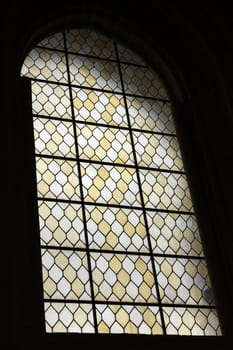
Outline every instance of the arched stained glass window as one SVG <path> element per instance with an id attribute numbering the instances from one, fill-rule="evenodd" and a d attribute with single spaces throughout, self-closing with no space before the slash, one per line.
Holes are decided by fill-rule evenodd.
<path id="1" fill-rule="evenodd" d="M 220 335 L 221 331 L 211 293 L 211 287 L 206 264 L 172 115 L 171 100 L 167 91 L 158 75 L 146 65 L 144 61 L 124 46 L 100 34 L 87 29 L 79 29 L 56 33 L 41 42 L 27 55 L 20 74 L 31 79 L 32 99 L 32 113 L 34 129 L 35 151 L 43 281 L 45 320 L 46 332 L 170 334 L 189 335 Z"/>

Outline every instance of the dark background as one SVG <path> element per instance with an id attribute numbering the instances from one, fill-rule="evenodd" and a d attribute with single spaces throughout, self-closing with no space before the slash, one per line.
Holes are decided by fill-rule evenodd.
<path id="1" fill-rule="evenodd" d="M 233 328 L 232 316 L 233 312 L 233 214 L 232 210 L 233 186 L 233 34 L 233 13 L 229 1 L 214 2 L 189 0 L 185 2 L 177 1 L 103 1 L 79 0 L 62 2 L 40 1 L 26 3 L 22 1 L 6 2 L 1 4 L 2 44 L 1 86 L 4 108 L 1 113 L 2 162 L 2 174 L 6 175 L 6 179 L 2 183 L 2 208 L 6 208 L 5 197 L 8 203 L 8 213 L 4 215 L 2 223 L 1 250 L 3 261 L 1 266 L 2 292 L 1 322 L 5 327 L 1 337 L 6 349 L 58 349 L 105 348 L 114 347 L 141 349 L 153 348 L 169 349 L 173 347 L 188 348 L 231 348 Z M 20 78 L 20 69 L 24 59 L 31 48 L 40 40 L 53 32 L 66 28 L 88 26 L 118 40 L 141 55 L 153 67 L 162 74 L 173 97 L 177 128 L 204 246 L 224 337 L 129 336 L 115 335 L 108 336 L 70 335 L 44 335 L 43 330 L 43 316 L 40 274 L 40 261 L 38 223 L 36 212 L 36 195 L 33 153 L 33 143 L 30 98 L 30 86 L 26 79 Z"/>

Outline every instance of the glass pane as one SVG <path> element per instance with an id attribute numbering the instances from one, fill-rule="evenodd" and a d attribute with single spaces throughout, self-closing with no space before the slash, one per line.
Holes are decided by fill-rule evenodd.
<path id="1" fill-rule="evenodd" d="M 64 43 L 63 34 L 59 32 L 60 33 L 56 33 L 44 39 L 40 42 L 39 41 L 38 46 L 42 46 L 48 48 L 63 50 L 64 50 Z"/>
<path id="2" fill-rule="evenodd" d="M 65 303 L 45 302 L 44 305 L 45 312 L 46 332 L 49 333 L 63 332 L 74 333 L 94 333 L 94 323 L 93 318 L 92 305 L 81 303 Z"/>
<path id="3" fill-rule="evenodd" d="M 86 253 L 82 252 L 76 252 L 65 250 L 41 249 L 43 281 L 44 293 L 44 298 L 61 299 L 90 300 L 91 296 L 90 291 L 89 275 L 87 265 L 87 260 Z"/>
<path id="4" fill-rule="evenodd" d="M 66 247 L 85 247 L 85 240 L 83 222 L 82 210 L 81 206 L 77 204 L 67 203 L 61 203 L 46 201 L 38 201 L 41 245 L 61 246 Z"/>
<path id="5" fill-rule="evenodd" d="M 198 230 L 196 219 L 194 215 L 186 215 L 170 213 L 163 213 L 151 212 L 147 211 L 147 219 L 149 230 L 152 248 L 155 253 L 194 255 L 192 256 L 203 256 L 203 250 Z"/>
<path id="6" fill-rule="evenodd" d="M 101 203 L 117 204 L 136 205 L 140 204 L 140 199 L 139 190 L 137 182 L 137 178 L 135 169 L 130 168 L 107 166 L 98 165 L 90 164 L 82 164 L 81 169 L 82 182 L 83 186 L 84 200 L 87 201 Z"/>
<path id="7" fill-rule="evenodd" d="M 161 334 L 163 333 L 161 325 L 161 321 L 159 312 L 158 307 L 154 307 L 123 305 L 101 305 L 96 305 L 97 313 L 98 333 L 120 333 L 143 334 Z"/>
<path id="8" fill-rule="evenodd" d="M 73 126 L 71 122 L 60 121 L 48 119 L 40 118 L 34 118 L 34 124 L 33 122 L 34 130 L 35 149 L 36 153 L 39 153 L 48 155 L 61 156 L 72 157 L 72 158 L 76 157 L 75 144 L 73 130 Z"/>
<path id="9" fill-rule="evenodd" d="M 111 58 L 115 59 L 115 53 L 114 42 L 110 39 L 101 34 L 92 31 L 88 29 L 82 29 L 78 30 L 71 30 L 66 32 L 67 46 L 67 50 L 80 54 L 89 55 L 106 58 Z"/>
<path id="10" fill-rule="evenodd" d="M 146 66 L 145 62 L 137 55 L 135 53 L 124 46 L 119 44 L 117 44 L 118 53 L 120 61 L 136 64 L 138 64 Z"/>
<path id="11" fill-rule="evenodd" d="M 72 116 L 71 111 L 69 88 L 65 86 L 58 85 L 46 83 L 36 82 L 32 82 L 32 110 L 33 114 L 39 114 L 45 116 L 50 116 L 62 118 L 66 118 L 71 119 Z"/>
<path id="12" fill-rule="evenodd" d="M 158 101 L 136 97 L 131 97 L 127 96 L 127 104 L 132 128 L 136 128 L 142 130 L 154 131 L 175 134 L 175 127 L 171 111 L 171 104 L 167 102 L 165 103 Z"/>
<path id="13" fill-rule="evenodd" d="M 129 131 L 127 130 L 121 130 L 114 128 L 109 128 L 98 126 L 86 126 L 81 124 L 77 126 L 77 139 L 79 151 L 79 155 L 80 159 L 84 159 L 92 161 L 102 161 L 114 163 L 130 164 L 134 163 L 133 151 L 131 145 Z"/>
<path id="14" fill-rule="evenodd" d="M 148 302 L 156 302 L 157 300 L 151 263 L 149 257 L 145 256 L 118 254 L 111 254 L 91 253 L 91 260 L 93 284 L 95 297 L 96 301 L 100 300 L 117 301 L 121 301 Z"/>
<path id="15" fill-rule="evenodd" d="M 128 126 L 125 108 L 124 101 L 123 97 L 109 93 L 105 93 L 96 91 L 84 90 L 76 88 L 72 88 L 74 111 L 75 117 L 77 121 L 83 121 L 95 123 L 100 123 L 112 125 L 117 126 Z"/>
<path id="16" fill-rule="evenodd" d="M 193 210 L 192 202 L 185 174 L 177 174 L 147 170 L 140 170 L 140 175 L 145 205 L 149 208 L 170 210 L 191 211 Z"/>
<path id="17" fill-rule="evenodd" d="M 148 246 L 145 225 L 142 210 L 136 210 L 93 206 L 86 206 L 86 211 L 87 227 L 89 244 L 91 248 L 128 251 L 148 252 Z"/>
<path id="18" fill-rule="evenodd" d="M 160 289 L 160 295 L 163 303 L 170 303 L 202 305 L 209 305 L 213 304 L 213 300 L 210 297 L 210 288 L 211 288 L 205 261 L 197 259 L 181 259 L 156 257 L 155 262 L 158 281 Z"/>
<path id="19" fill-rule="evenodd" d="M 56 51 L 52 51 L 39 48 L 34 48 L 29 54 L 25 60 L 21 72 L 21 74 L 30 78 L 35 78 L 44 80 L 53 81 L 64 83 L 68 83 L 67 76 L 67 69 L 66 62 L 65 53 L 60 52 Z"/>
<path id="20" fill-rule="evenodd" d="M 163 85 L 157 75 L 149 69 L 135 66 L 131 66 L 126 64 L 121 64 L 121 68 L 124 86 L 125 92 L 127 93 L 139 95 L 143 96 L 147 96 L 156 98 L 167 99 L 169 100 L 169 97 Z"/>
<path id="21" fill-rule="evenodd" d="M 39 158 L 38 156 L 36 165 L 37 173 L 37 188 L 39 197 L 56 198 L 67 199 L 80 200 L 79 185 L 79 180 L 77 172 L 77 167 L 76 162 L 64 160 L 44 158 Z"/>
<path id="22" fill-rule="evenodd" d="M 150 134 L 150 133 L 137 132 L 133 132 L 133 136 L 138 165 L 143 166 L 165 169 L 180 171 L 184 171 L 183 166 L 180 149 L 177 138 L 163 135 Z"/>
<path id="23" fill-rule="evenodd" d="M 121 91 L 121 87 L 120 76 L 119 76 L 117 63 L 102 60 L 98 60 L 91 58 L 87 58 L 73 55 L 69 54 L 69 66 L 70 72 L 71 84 L 78 85 L 95 88 L 104 89 L 108 90 Z"/>
<path id="24" fill-rule="evenodd" d="M 217 317 L 216 310 L 212 309 L 185 308 L 176 308 L 164 307 L 163 310 L 164 316 L 167 332 L 167 334 L 188 335 L 221 335 L 221 332 L 218 319 Z"/>

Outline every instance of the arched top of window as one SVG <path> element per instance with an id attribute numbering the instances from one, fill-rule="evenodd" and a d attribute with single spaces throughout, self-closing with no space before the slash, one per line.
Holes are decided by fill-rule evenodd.
<path id="1" fill-rule="evenodd" d="M 160 77 L 139 57 L 126 47 L 103 35 L 88 29 L 74 29 L 54 34 L 38 43 L 30 52 L 24 62 L 21 73 L 32 80 L 32 106 L 37 176 L 38 210 L 40 229 L 46 332 L 119 333 L 213 335 L 221 334 L 213 300 L 211 296 L 211 287 L 195 216 L 173 119 L 170 96 Z"/>

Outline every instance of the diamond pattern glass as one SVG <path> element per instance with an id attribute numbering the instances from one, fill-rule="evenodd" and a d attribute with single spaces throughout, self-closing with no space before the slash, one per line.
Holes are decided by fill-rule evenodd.
<path id="1" fill-rule="evenodd" d="M 66 118 L 71 119 L 71 109 L 69 92 L 69 88 L 65 86 L 46 83 L 36 82 L 32 82 L 32 111 L 35 115 L 52 116 L 50 117 Z"/>
<path id="2" fill-rule="evenodd" d="M 150 208 L 154 208 L 168 210 L 189 211 L 193 210 L 191 198 L 186 177 L 182 174 L 171 173 L 154 171 L 150 170 L 140 170 L 140 175 L 143 193 L 145 203 L 146 207 Z"/>
<path id="3" fill-rule="evenodd" d="M 208 278 L 208 274 L 205 262 L 203 260 L 193 259 L 188 259 L 164 258 L 156 257 L 155 260 L 158 282 L 160 287 L 160 295 L 163 303 L 194 304 L 209 305 L 213 301 L 206 297 L 210 288 L 210 283 Z"/>
<path id="4" fill-rule="evenodd" d="M 38 204 L 39 214 L 40 232 L 41 244 L 49 246 L 76 247 L 85 248 L 85 240 L 83 220 L 82 209 L 80 204 L 58 202 L 44 201 L 39 201 Z"/>
<path id="5" fill-rule="evenodd" d="M 160 316 L 158 307 L 133 306 L 129 305 L 106 305 L 96 305 L 97 313 L 98 333 L 125 333 L 136 334 L 140 333 L 145 334 L 162 334 L 162 329 Z"/>
<path id="6" fill-rule="evenodd" d="M 87 257 L 85 252 L 76 252 L 64 250 L 43 249 L 41 250 L 43 270 L 42 268 L 43 276 L 44 294 L 45 298 L 58 299 L 71 299 L 90 300 L 90 290 L 89 275 L 87 265 Z"/>
<path id="7" fill-rule="evenodd" d="M 144 166 L 157 168 L 174 170 L 183 171 L 183 164 L 180 151 L 178 142 L 176 137 L 173 137 L 140 132 L 134 132 L 133 135 L 137 160 L 139 166 Z"/>
<path id="8" fill-rule="evenodd" d="M 84 159 L 96 161 L 102 161 L 115 163 L 128 164 L 132 164 L 134 163 L 132 147 L 130 140 L 130 136 L 127 130 L 121 130 L 114 128 L 109 128 L 98 126 L 93 126 L 77 125 L 77 140 L 79 149 L 79 153 L 80 159 Z"/>
<path id="9" fill-rule="evenodd" d="M 64 41 L 63 34 L 59 32 L 60 33 L 56 33 L 44 39 L 40 42 L 39 42 L 37 46 L 39 46 L 52 49 L 63 50 L 64 52 Z"/>
<path id="10" fill-rule="evenodd" d="M 170 308 L 164 307 L 164 316 L 167 332 L 167 334 L 186 335 L 221 335 L 221 331 L 219 325 L 219 323 L 215 309 L 209 309 L 187 308 Z"/>
<path id="11" fill-rule="evenodd" d="M 105 93 L 97 91 L 92 91 L 73 88 L 72 90 L 73 94 L 73 99 L 74 111 L 75 117 L 77 121 L 81 121 L 119 126 L 128 126 L 125 108 L 124 101 L 123 97 L 109 93 Z"/>
<path id="12" fill-rule="evenodd" d="M 91 259 L 93 283 L 95 298 L 98 301 L 102 300 L 115 301 L 128 301 L 152 302 L 156 302 L 157 300 L 151 263 L 148 256 L 143 256 L 119 254 L 111 254 L 91 253 Z"/>
<path id="13" fill-rule="evenodd" d="M 166 103 L 138 97 L 133 97 L 127 96 L 127 103 L 130 120 L 132 128 L 140 129 L 140 130 L 160 132 L 164 133 L 175 134 L 175 127 L 171 111 L 171 107 L 170 103 L 166 102 Z"/>
<path id="14" fill-rule="evenodd" d="M 37 189 L 46 333 L 107 333 L 197 335 L 222 335 L 215 309 L 212 290 L 191 198 L 173 118 L 172 103 L 161 78 L 145 64 L 143 60 L 126 47 L 101 34 L 88 29 L 74 29 L 54 34 L 44 39 L 30 52 L 23 65 L 21 75 L 31 78 L 33 123 L 35 147 Z"/>
<path id="15" fill-rule="evenodd" d="M 92 305 L 88 304 L 72 303 L 63 303 L 49 302 L 45 302 L 44 306 L 45 310 L 46 332 L 49 333 L 68 333 L 94 333 L 94 325 L 93 316 Z"/>
<path id="16" fill-rule="evenodd" d="M 131 168 L 107 166 L 98 165 L 90 164 L 82 164 L 81 169 L 82 182 L 83 190 L 84 200 L 88 202 L 92 202 L 113 204 L 132 205 L 140 205 L 140 196 L 135 169 Z"/>
<path id="17" fill-rule="evenodd" d="M 72 123 L 63 121 L 59 121 L 50 119 L 34 118 L 34 131 L 35 149 L 36 153 L 57 156 L 62 156 L 75 158 L 76 157 L 74 136 L 73 131 L 73 127 Z"/>
<path id="18" fill-rule="evenodd" d="M 89 237 L 89 244 L 91 248 L 98 249 L 117 250 L 124 251 L 145 252 L 149 252 L 149 251 L 143 213 L 142 210 L 137 210 L 125 209 L 110 207 L 86 206 L 86 211 L 87 229 Z"/>
<path id="19" fill-rule="evenodd" d="M 116 57 L 115 51 L 114 44 L 112 40 L 99 33 L 86 29 L 82 29 L 78 30 L 71 30 L 67 31 L 66 35 L 67 45 L 67 50 L 79 54 L 87 55 L 91 55 L 104 58 L 110 58 L 115 59 Z"/>
<path id="20" fill-rule="evenodd" d="M 77 166 L 75 161 L 61 160 L 59 159 L 41 158 L 38 157 L 36 162 L 37 172 L 37 182 L 38 196 L 42 197 L 79 200 L 80 199 L 79 182 L 77 171 Z"/>
<path id="21" fill-rule="evenodd" d="M 38 48 L 34 48 L 29 54 L 25 60 L 22 69 L 21 74 L 30 78 L 35 78 L 50 81 L 60 82 L 63 83 L 67 83 L 67 68 L 66 63 L 65 54 L 59 51 L 52 51 L 44 49 Z"/>
<path id="22" fill-rule="evenodd" d="M 177 254 L 184 255 L 199 256 L 203 257 L 203 250 L 198 229 L 196 220 L 194 215 L 190 215 L 170 213 L 162 213 L 150 211 L 147 211 L 147 221 L 149 229 L 152 248 L 155 253 L 164 254 Z"/>
<path id="23" fill-rule="evenodd" d="M 80 85 L 85 87 L 89 87 L 102 89 L 107 90 L 120 91 L 122 90 L 120 80 L 117 63 L 103 60 L 98 60 L 91 58 L 73 55 L 69 54 L 69 66 L 71 82 L 74 85 Z"/>
<path id="24" fill-rule="evenodd" d="M 122 75 L 123 77 L 124 86 L 126 93 L 134 94 L 144 96 L 163 99 L 169 99 L 168 93 L 164 88 L 160 80 L 157 75 L 149 69 L 130 65 L 126 64 L 121 64 Z"/>

